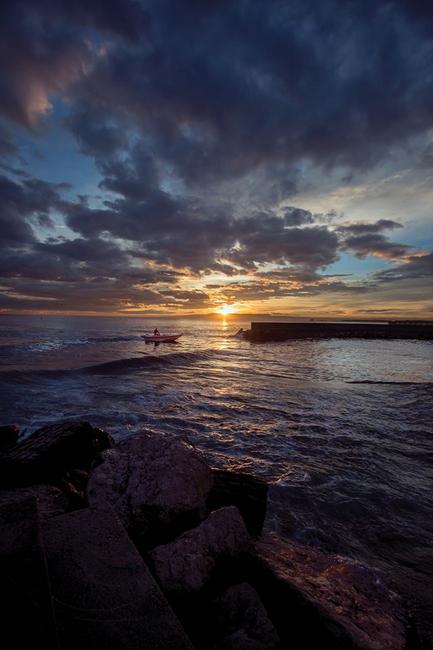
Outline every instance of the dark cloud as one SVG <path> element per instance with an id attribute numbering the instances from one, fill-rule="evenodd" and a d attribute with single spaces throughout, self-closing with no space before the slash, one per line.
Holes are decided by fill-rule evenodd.
<path id="1" fill-rule="evenodd" d="M 289 262 L 295 265 L 303 265 L 315 269 L 332 263 L 337 257 L 338 239 L 336 234 L 323 226 L 314 226 L 306 228 L 286 227 L 284 219 L 269 213 L 258 213 L 250 217 L 236 218 L 231 214 L 194 201 L 189 201 L 181 198 L 177 199 L 159 190 L 148 194 L 147 200 L 137 201 L 123 198 L 109 203 L 106 209 L 93 210 L 85 206 L 69 205 L 67 223 L 73 229 L 87 237 L 106 233 L 136 242 L 139 253 L 160 263 L 169 263 L 176 267 L 186 267 L 194 271 L 204 271 L 223 260 L 241 268 L 254 268 L 256 264 Z"/>
<path id="2" fill-rule="evenodd" d="M 120 127 L 116 122 L 111 121 L 109 115 L 102 116 L 96 107 L 85 106 L 72 114 L 65 119 L 65 124 L 72 132 L 75 136 L 79 144 L 81 151 L 85 154 L 93 156 L 97 159 L 105 159 L 128 145 L 128 139 L 125 130 Z"/>
<path id="3" fill-rule="evenodd" d="M 127 117 L 152 140 L 156 154 L 173 166 L 180 177 L 194 183 L 241 175 L 264 164 L 308 158 L 326 166 L 343 163 L 352 166 L 371 164 L 387 154 L 390 145 L 429 128 L 433 94 L 428 71 L 431 64 L 430 30 L 432 13 L 414 9 L 404 0 L 386 3 L 364 2 L 361 9 L 355 3 L 339 0 L 280 2 L 256 0 L 234 3 L 119 0 L 92 0 L 72 2 L 8 0 L 2 6 L 2 57 L 5 62 L 2 87 L 3 111 L 9 118 L 29 125 L 48 108 L 49 96 L 67 89 L 71 97 L 81 99 L 78 112 L 69 123 L 86 150 L 100 152 L 118 145 L 120 135 L 111 124 L 103 124 L 107 115 Z M 102 125 L 89 125 L 96 110 L 102 118 Z"/>
<path id="4" fill-rule="evenodd" d="M 368 256 L 373 256 L 390 260 L 397 260 L 406 257 L 410 252 L 412 247 L 407 245 L 390 241 L 386 236 L 381 233 L 385 230 L 401 228 L 401 224 L 389 219 L 381 219 L 375 222 L 367 223 L 358 222 L 340 225 L 336 227 L 336 231 L 341 237 L 341 246 L 342 250 L 348 250 L 354 253 L 357 258 L 364 258 Z"/>
<path id="5" fill-rule="evenodd" d="M 105 179 L 99 184 L 101 188 L 121 195 L 130 200 L 135 201 L 146 200 L 152 193 L 161 199 L 170 196 L 166 193 L 158 192 L 160 181 L 158 170 L 154 159 L 145 148 L 136 145 L 133 149 L 128 160 L 126 161 L 115 160 L 101 161 L 99 165 Z"/>
<path id="6" fill-rule="evenodd" d="M 52 184 L 36 179 L 26 179 L 19 183 L 12 180 L 5 176 L 0 176 L 0 247 L 5 248 L 9 247 L 20 248 L 34 241 L 35 237 L 30 221 L 34 217 L 40 220 L 48 219 L 50 210 L 61 205 L 60 191 L 66 187 L 62 184 Z"/>
<path id="7" fill-rule="evenodd" d="M 387 269 L 376 272 L 374 276 L 377 281 L 386 282 L 394 282 L 402 280 L 416 280 L 424 278 L 428 278 L 433 276 L 433 252 L 431 252 L 426 254 L 420 255 L 409 256 L 404 264 L 401 264 Z"/>
<path id="8" fill-rule="evenodd" d="M 34 126 L 38 119 L 48 111 L 50 106 L 49 95 L 61 92 L 82 74 L 84 64 L 90 56 L 89 46 L 62 21 L 60 23 L 55 13 L 51 16 L 43 11 L 36 9 L 30 2 L 6 2 L 2 6 L 2 17 L 0 35 L 0 54 L 1 66 L 0 99 L 1 113 L 4 117 L 27 126 Z"/>
<path id="9" fill-rule="evenodd" d="M 324 267 L 335 261 L 337 257 L 338 241 L 337 235 L 324 226 L 315 226 L 306 228 L 286 227 L 284 220 L 278 217 L 265 216 L 259 214 L 252 217 L 236 220 L 234 227 L 239 247 L 228 252 L 225 257 L 231 261 L 242 266 L 251 267 L 255 264 L 278 263 L 288 262 L 293 265 L 298 265 L 314 269 Z"/>
<path id="10" fill-rule="evenodd" d="M 298 226 L 306 224 L 310 224 L 314 222 L 314 216 L 310 211 L 299 208 L 293 207 L 287 207 L 284 211 L 284 221 L 286 226 Z"/>
<path id="11" fill-rule="evenodd" d="M 2 16 L 0 32 L 0 53 L 1 67 L 0 98 L 1 114 L 11 120 L 31 127 L 50 109 L 50 96 L 64 92 L 71 84 L 88 74 L 90 65 L 98 58 L 97 42 L 105 33 L 135 41 L 144 37 L 149 19 L 140 2 L 132 0 L 109 0 L 102 2 L 98 0 L 57 1 L 53 0 L 5 0 L 2 4 Z"/>
<path id="12" fill-rule="evenodd" d="M 9 131 L 5 126 L 0 124 L 0 157 L 5 158 L 14 157 L 18 154 L 18 150 Z"/>
<path id="13" fill-rule="evenodd" d="M 381 219 L 375 222 L 367 223 L 358 222 L 345 225 L 338 226 L 338 231 L 344 234 L 355 235 L 366 235 L 379 233 L 385 230 L 391 229 L 402 228 L 402 224 L 388 219 Z"/>
<path id="14" fill-rule="evenodd" d="M 409 253 L 412 247 L 404 244 L 397 243 L 390 241 L 383 235 L 372 233 L 352 236 L 345 238 L 342 247 L 345 250 L 349 250 L 354 253 L 356 257 L 363 258 L 370 256 L 378 257 L 390 260 L 394 260 L 406 257 Z"/>
<path id="15" fill-rule="evenodd" d="M 432 63 L 428 35 L 421 31 L 419 21 L 407 13 L 407 3 L 363 3 L 361 12 L 353 2 L 326 0 L 318 6 L 311 2 L 271 3 L 259 0 L 221 5 L 191 2 L 174 3 L 163 1 L 146 3 L 150 23 L 140 48 L 126 48 L 121 45 L 100 60 L 80 89 L 82 100 L 131 117 L 153 142 L 156 155 L 170 164 L 185 181 L 195 184 L 240 176 L 262 165 L 284 160 L 288 165 L 301 158 L 309 158 L 322 165 L 346 164 L 350 167 L 369 165 L 388 155 L 389 147 L 429 128 L 433 94 L 430 76 L 421 74 Z"/>
<path id="16" fill-rule="evenodd" d="M 324 278 L 318 278 L 314 281 L 306 282 L 301 282 L 291 279 L 277 282 L 264 278 L 260 280 L 254 280 L 242 283 L 238 282 L 215 286 L 207 285 L 210 290 L 218 290 L 219 297 L 228 303 L 232 303 L 240 301 L 258 301 L 295 296 L 309 297 L 316 296 L 323 294 L 333 293 L 342 294 L 362 294 L 374 291 L 376 287 L 374 283 L 356 284 L 349 284 L 339 281 L 331 280 Z"/>
<path id="17" fill-rule="evenodd" d="M 37 285 L 28 279 L 18 277 L 8 283 L 5 290 L 0 294 L 0 308 L 14 308 L 56 310 L 99 311 L 127 311 L 136 310 L 152 306 L 176 311 L 180 306 L 184 309 L 195 309 L 209 306 L 208 294 L 201 291 L 187 291 L 173 289 L 169 291 L 160 291 L 156 287 L 132 286 L 122 279 L 112 278 L 94 278 L 85 282 L 76 280 L 72 283 L 62 280 L 55 282 L 39 281 Z"/>

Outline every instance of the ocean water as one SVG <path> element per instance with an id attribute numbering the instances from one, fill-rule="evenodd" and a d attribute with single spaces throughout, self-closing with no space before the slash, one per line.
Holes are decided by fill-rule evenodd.
<path id="1" fill-rule="evenodd" d="M 424 630 L 432 636 L 433 574 L 433 343 L 420 341 L 310 340 L 256 344 L 230 337 L 239 327 L 249 327 L 249 321 L 213 319 L 83 318 L 1 316 L 0 323 L 0 402 L 2 423 L 18 423 L 25 433 L 59 418 L 79 417 L 104 428 L 120 440 L 144 428 L 185 436 L 204 452 L 213 466 L 236 468 L 261 475 L 272 483 L 266 526 L 287 537 L 359 560 L 385 577 L 411 602 Z M 177 344 L 146 345 L 139 335 L 156 327 L 163 333 L 185 333 Z"/>

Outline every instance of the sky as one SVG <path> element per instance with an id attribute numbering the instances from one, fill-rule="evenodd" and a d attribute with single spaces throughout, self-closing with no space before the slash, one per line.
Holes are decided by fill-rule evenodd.
<path id="1" fill-rule="evenodd" d="M 316 317 L 401 318 L 433 318 L 433 5 L 420 0 L 281 0 L 74 0 L 4 0 L 0 34 L 0 312 L 129 315 L 231 312 Z"/>

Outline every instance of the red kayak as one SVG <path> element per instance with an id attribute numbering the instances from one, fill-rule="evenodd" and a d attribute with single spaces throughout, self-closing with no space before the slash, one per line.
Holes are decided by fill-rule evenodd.
<path id="1" fill-rule="evenodd" d="M 159 342 L 157 343 L 166 342 L 174 342 L 182 336 L 182 334 L 179 334 L 175 335 L 142 335 L 142 337 L 145 341 L 146 343 L 149 342 Z"/>

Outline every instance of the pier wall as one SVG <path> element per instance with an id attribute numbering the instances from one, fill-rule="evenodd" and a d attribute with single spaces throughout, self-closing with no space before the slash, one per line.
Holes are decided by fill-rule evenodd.
<path id="1" fill-rule="evenodd" d="M 427 321 L 423 322 L 402 322 L 376 323 L 324 322 L 251 322 L 251 329 L 248 333 L 247 338 L 252 341 L 258 342 L 269 341 L 281 341 L 290 339 L 343 338 L 386 339 L 410 339 L 433 340 L 433 322 Z"/>

